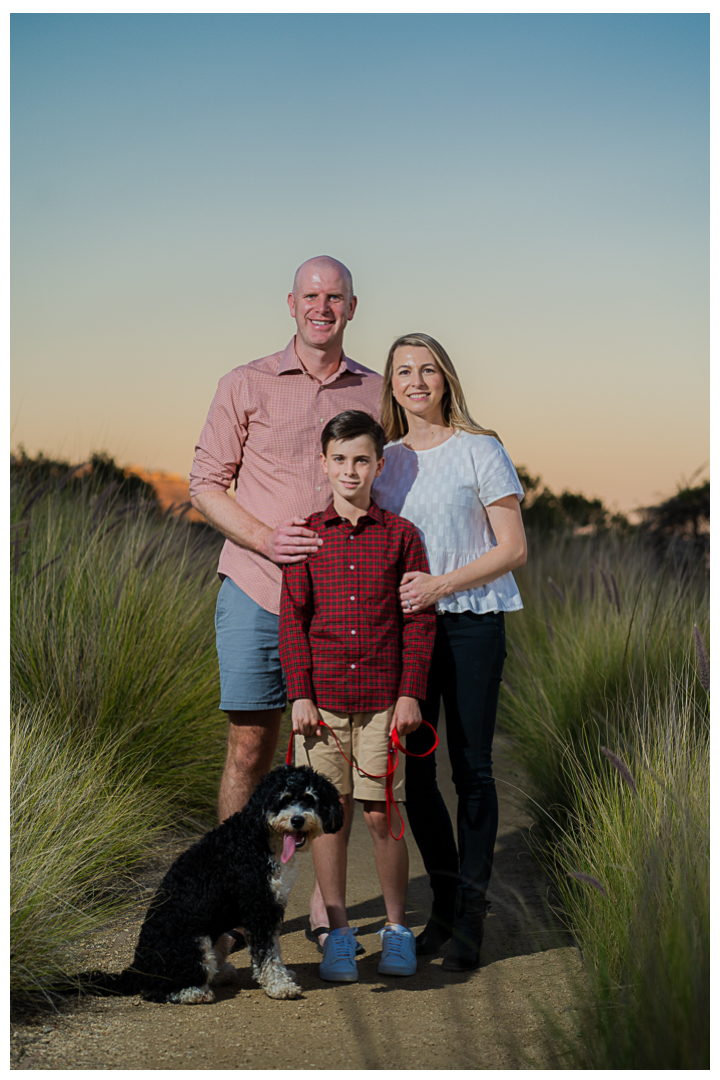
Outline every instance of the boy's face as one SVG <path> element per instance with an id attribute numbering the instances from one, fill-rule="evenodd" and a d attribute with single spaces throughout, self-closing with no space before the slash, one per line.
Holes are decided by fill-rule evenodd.
<path id="1" fill-rule="evenodd" d="M 375 478 L 380 475 L 384 466 L 384 458 L 378 459 L 373 441 L 367 436 L 360 436 L 350 440 L 330 440 L 322 459 L 323 467 L 335 495 L 354 505 L 358 505 L 365 509 L 369 505 L 371 488 Z"/>

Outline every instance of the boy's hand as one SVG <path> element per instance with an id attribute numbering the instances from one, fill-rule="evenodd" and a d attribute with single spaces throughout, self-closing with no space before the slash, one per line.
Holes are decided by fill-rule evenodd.
<path id="1" fill-rule="evenodd" d="M 312 736 L 317 734 L 320 726 L 321 718 L 315 702 L 311 699 L 297 699 L 293 702 L 292 711 L 292 728 L 295 733 L 305 736 Z"/>
<path id="2" fill-rule="evenodd" d="M 418 700 L 412 697 L 402 696 L 397 699 L 390 730 L 397 728 L 399 736 L 404 736 L 418 729 L 422 722 L 422 717 Z"/>

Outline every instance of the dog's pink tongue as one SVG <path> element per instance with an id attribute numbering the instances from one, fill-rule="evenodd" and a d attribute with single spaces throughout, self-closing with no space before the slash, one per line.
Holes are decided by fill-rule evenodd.
<path id="1" fill-rule="evenodd" d="M 283 840 L 283 849 L 281 859 L 283 864 L 287 863 L 295 852 L 296 848 L 295 837 L 294 833 L 285 833 Z"/>

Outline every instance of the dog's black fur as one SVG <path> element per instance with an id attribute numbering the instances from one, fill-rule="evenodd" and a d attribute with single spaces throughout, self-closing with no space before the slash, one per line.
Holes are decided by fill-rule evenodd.
<path id="1" fill-rule="evenodd" d="M 263 777 L 243 810 L 236 813 L 178 857 L 165 875 L 150 905 L 141 929 L 132 965 L 119 974 L 84 972 L 75 981 L 85 993 L 131 995 L 139 992 L 150 1001 L 195 1003 L 215 1000 L 210 983 L 235 977 L 235 968 L 225 961 L 233 943 L 227 932 L 243 927 L 255 977 L 272 998 L 298 997 L 302 991 L 281 960 L 278 936 L 288 896 L 297 872 L 297 854 L 283 861 L 282 854 L 309 848 L 312 840 L 323 833 L 336 833 L 343 825 L 343 811 L 335 786 L 310 768 L 282 766 Z"/>

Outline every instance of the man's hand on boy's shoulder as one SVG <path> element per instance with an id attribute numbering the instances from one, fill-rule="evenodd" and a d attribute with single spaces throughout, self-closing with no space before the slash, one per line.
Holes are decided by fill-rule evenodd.
<path id="1" fill-rule="evenodd" d="M 418 698 L 402 696 L 397 699 L 390 729 L 397 728 L 399 736 L 404 736 L 416 730 L 422 724 L 422 717 Z"/>
<path id="2" fill-rule="evenodd" d="M 305 736 L 312 736 L 317 734 L 321 722 L 321 718 L 315 702 L 311 699 L 297 699 L 293 702 L 292 711 L 292 728 L 295 733 Z"/>
<path id="3" fill-rule="evenodd" d="M 315 531 L 304 527 L 307 519 L 294 517 L 265 532 L 261 544 L 261 553 L 277 564 L 292 564 L 306 561 L 307 557 L 316 554 L 324 542 Z"/>

